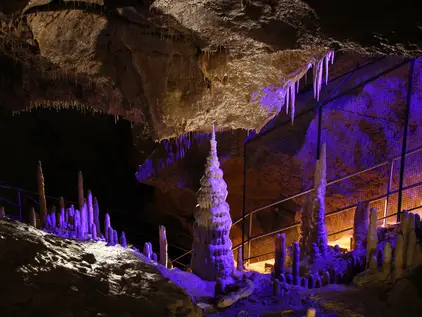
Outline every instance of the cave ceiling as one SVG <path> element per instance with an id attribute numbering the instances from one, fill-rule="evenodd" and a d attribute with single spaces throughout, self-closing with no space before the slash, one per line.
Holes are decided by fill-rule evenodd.
<path id="1" fill-rule="evenodd" d="M 195 0 L 115 1 L 95 0 L 73 1 L 35 0 L 31 1 L 15 0 L 0 4 L 0 106 L 17 113 L 34 107 L 77 108 L 83 110 L 103 112 L 144 125 L 154 140 L 168 139 L 187 132 L 207 132 L 214 123 L 218 129 L 259 129 L 280 111 L 286 101 L 279 89 L 300 79 L 311 66 L 315 67 L 329 51 L 352 52 L 367 55 L 394 55 L 409 57 L 422 55 L 422 3 L 414 1 L 397 4 L 378 0 L 345 2 L 307 0 Z M 269 99 L 272 106 L 266 106 L 264 101 Z"/>

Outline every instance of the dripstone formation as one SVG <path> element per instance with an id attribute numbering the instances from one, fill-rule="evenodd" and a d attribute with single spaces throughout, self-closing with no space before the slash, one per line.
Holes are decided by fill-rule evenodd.
<path id="1" fill-rule="evenodd" d="M 205 173 L 200 181 L 201 187 L 197 193 L 197 198 L 198 202 L 196 214 L 195 213 L 193 252 L 191 262 L 192 272 L 204 280 L 214 281 L 218 279 L 228 278 L 233 273 L 234 265 L 234 258 L 231 250 L 232 244 L 229 234 L 232 223 L 229 206 L 225 201 L 228 193 L 226 184 L 223 178 L 223 171 L 219 168 L 220 164 L 217 155 L 217 144 L 215 138 L 214 126 L 210 143 L 211 147 L 205 168 Z"/>

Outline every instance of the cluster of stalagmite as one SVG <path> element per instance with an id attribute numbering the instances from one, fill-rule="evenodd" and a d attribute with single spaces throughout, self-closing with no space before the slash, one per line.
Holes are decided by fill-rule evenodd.
<path id="1" fill-rule="evenodd" d="M 322 143 L 320 157 L 316 164 L 316 168 L 314 178 L 314 189 L 311 195 L 307 196 L 301 212 L 301 220 L 299 245 L 302 250 L 302 255 L 306 255 L 310 257 L 310 261 L 312 262 L 321 257 L 325 256 L 327 252 L 328 244 L 327 232 L 325 222 L 325 198 L 327 182 L 326 179 L 326 145 Z"/>
<path id="2" fill-rule="evenodd" d="M 197 193 L 197 197 L 198 203 L 195 215 L 193 251 L 191 261 L 191 269 L 196 275 L 205 280 L 215 281 L 218 279 L 225 279 L 232 275 L 234 268 L 234 261 L 233 254 L 231 250 L 232 244 L 229 234 L 232 223 L 229 206 L 225 201 L 228 193 L 226 184 L 223 178 L 223 171 L 219 168 L 220 164 L 217 155 L 217 145 L 215 137 L 214 126 L 210 143 L 211 147 L 205 168 L 205 173 L 200 181 L 201 187 Z"/>
<path id="3" fill-rule="evenodd" d="M 103 235 L 100 224 L 100 210 L 97 198 L 93 196 L 90 190 L 87 191 L 87 198 L 84 197 L 84 188 L 82 171 L 78 173 L 78 203 L 81 209 L 76 209 L 73 203 L 66 209 L 64 198 L 60 197 L 58 201 L 59 205 L 58 211 L 55 206 L 50 206 L 47 211 L 44 178 L 40 161 L 38 165 L 37 175 L 40 205 L 40 210 L 38 215 L 34 207 L 30 207 L 27 219 L 29 225 L 66 238 L 70 238 L 80 240 L 105 241 L 107 246 L 114 246 L 118 244 L 125 249 L 128 245 L 125 232 L 121 232 L 120 237 L 117 231 L 112 228 L 110 216 L 107 212 L 104 217 Z M 172 265 L 168 258 L 168 247 L 165 226 L 159 226 L 160 263 L 170 269 Z M 148 258 L 158 263 L 158 255 L 152 251 L 152 243 L 145 243 L 143 254 Z M 0 217 L 6 217 L 4 207 L 0 206 Z"/>
<path id="4" fill-rule="evenodd" d="M 293 242 L 292 249 L 292 260 L 290 269 L 286 271 L 286 238 L 285 234 L 277 234 L 275 240 L 275 262 L 273 274 L 273 295 L 279 295 L 284 293 L 282 287 L 283 283 L 299 286 L 306 288 L 318 288 L 325 285 L 343 282 L 344 277 L 343 273 L 333 269 L 329 270 L 318 270 L 312 274 L 310 272 L 305 275 L 307 276 L 300 276 L 300 267 L 301 251 L 299 242 Z M 356 263 L 351 263 L 352 265 L 356 265 Z"/>
<path id="5" fill-rule="evenodd" d="M 419 214 L 408 213 L 406 210 L 401 213 L 401 221 L 399 225 L 399 234 L 395 236 L 390 237 L 384 241 L 378 241 L 379 234 L 377 228 L 377 212 L 374 208 L 370 210 L 369 221 L 369 225 L 366 218 L 355 217 L 355 221 L 359 221 L 354 227 L 359 229 L 359 232 L 367 231 L 366 244 L 366 249 L 364 248 L 366 259 L 366 270 L 354 277 L 353 283 L 360 285 L 372 282 L 381 281 L 394 281 L 402 277 L 405 271 L 416 267 L 422 265 L 422 253 L 421 246 L 418 242 L 416 234 L 421 231 L 421 223 Z M 362 250 L 357 243 L 355 243 L 355 250 Z M 362 212 L 358 208 L 356 212 Z M 367 212 L 361 215 L 367 215 Z"/>

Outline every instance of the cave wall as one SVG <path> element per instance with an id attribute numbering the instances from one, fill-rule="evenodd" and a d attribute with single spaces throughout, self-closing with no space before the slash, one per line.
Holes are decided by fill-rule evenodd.
<path id="1" fill-rule="evenodd" d="M 388 58 L 357 71 L 339 86 L 344 77 L 334 81 L 324 91 L 326 96 L 332 91 L 330 98 L 347 93 L 325 105 L 322 120 L 322 142 L 327 143 L 327 176 L 330 181 L 378 164 L 401 154 L 409 65 L 408 63 L 350 92 L 351 88 L 404 61 Z M 310 92 L 299 97 L 298 104 L 298 115 L 293 126 L 289 123 L 287 114 L 281 114 L 270 123 L 263 133 L 254 137 L 247 145 L 247 211 L 251 210 L 312 187 L 316 153 L 318 115 Z M 176 163 L 165 166 L 144 182 L 165 189 L 155 198 L 161 202 L 166 201 L 166 208 L 158 211 L 175 215 L 174 209 L 186 219 L 191 219 L 195 204 L 194 194 L 198 187 L 208 146 L 207 142 L 190 147 L 184 158 L 179 159 Z M 236 131 L 232 133 L 218 133 L 217 137 L 220 160 L 229 189 L 228 199 L 233 220 L 241 218 L 242 208 L 243 165 L 243 141 L 246 137 L 246 132 Z M 385 194 L 389 164 L 327 188 L 327 213 L 365 199 Z M 300 197 L 255 214 L 252 235 L 267 233 L 293 223 L 297 218 L 304 197 Z M 422 145 L 422 112 L 420 108 L 422 58 L 415 62 L 414 85 L 412 96 L 408 140 L 408 150 Z M 422 154 L 409 155 L 405 184 L 412 184 L 422 179 Z M 353 214 L 352 210 L 327 220 L 328 233 L 352 227 Z M 252 255 L 272 248 L 272 237 L 252 245 Z M 392 190 L 397 189 L 400 161 L 396 160 L 394 166 Z M 404 207 L 413 207 L 411 199 L 415 194 L 415 189 L 404 193 Z M 241 229 L 239 225 L 231 231 L 235 245 L 241 241 Z M 391 194 L 389 215 L 397 211 L 397 194 Z M 297 229 L 291 229 L 288 235 L 291 242 L 298 234 Z M 384 202 L 374 203 L 381 215 Z M 191 222 L 186 221 L 181 230 L 190 229 Z"/>

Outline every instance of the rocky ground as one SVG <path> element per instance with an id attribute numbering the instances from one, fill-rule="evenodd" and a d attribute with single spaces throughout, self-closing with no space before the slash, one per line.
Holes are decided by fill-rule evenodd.
<path id="1" fill-rule="evenodd" d="M 83 243 L 61 238 L 42 232 L 27 225 L 1 219 L 0 224 L 0 300 L 0 316 L 7 317 L 40 316 L 69 317 L 73 316 L 84 317 L 92 316 L 117 317 L 144 316 L 164 316 L 193 317 L 202 315 L 201 310 L 195 306 L 185 292 L 162 276 L 156 267 L 146 262 L 141 255 L 136 255 L 132 250 L 119 247 L 106 247 L 104 243 Z"/>
<path id="2" fill-rule="evenodd" d="M 309 307 L 315 307 L 318 317 L 335 317 L 339 316 L 360 317 L 393 317 L 398 316 L 415 317 L 420 316 L 419 306 L 422 301 L 422 268 L 412 271 L 393 285 L 384 283 L 362 287 L 334 284 L 311 290 L 283 284 L 279 296 L 272 296 L 272 285 L 269 274 L 247 273 L 248 279 L 253 281 L 254 290 L 252 295 L 237 302 L 226 310 L 217 310 L 210 305 L 214 292 L 215 283 L 202 281 L 193 274 L 176 269 L 169 270 L 151 262 L 140 254 L 130 249 L 124 249 L 119 246 L 107 248 L 103 242 L 78 242 L 57 237 L 33 228 L 28 225 L 0 218 L 0 315 L 5 317 L 38 316 L 97 316 L 112 317 L 149 316 L 168 316 L 187 317 L 202 316 L 211 317 L 248 316 L 252 317 L 287 316 L 303 317 Z"/>

